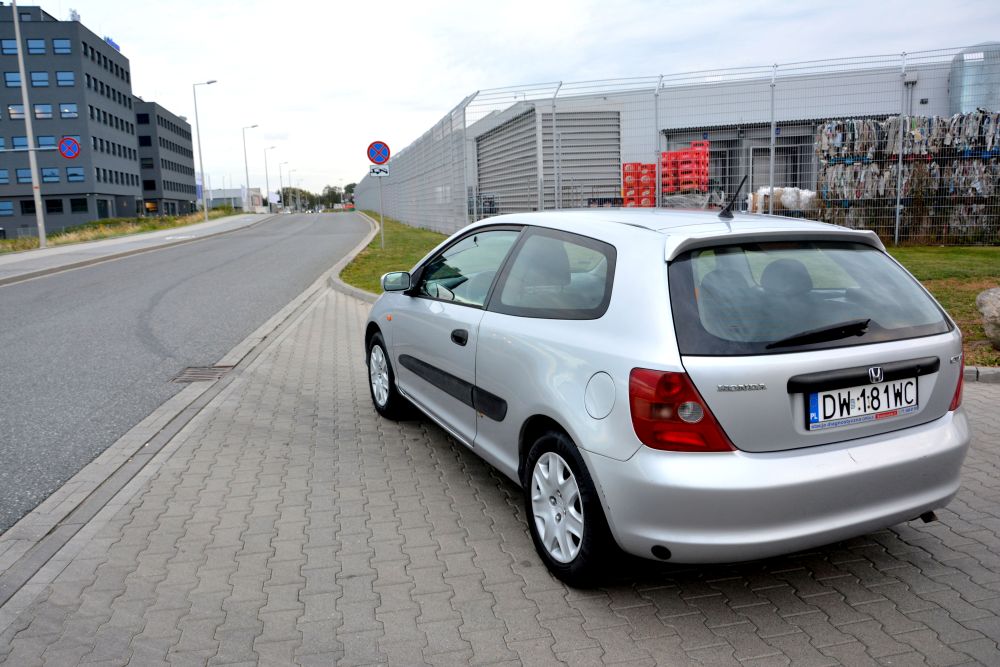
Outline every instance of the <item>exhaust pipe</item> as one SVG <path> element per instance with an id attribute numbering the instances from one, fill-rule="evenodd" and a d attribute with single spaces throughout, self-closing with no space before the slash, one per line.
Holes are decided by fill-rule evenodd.
<path id="1" fill-rule="evenodd" d="M 929 523 L 938 521 L 938 517 L 936 515 L 934 511 L 929 511 L 920 515 L 919 518 L 925 523 Z"/>
<path id="2" fill-rule="evenodd" d="M 654 545 L 651 549 L 653 556 L 661 560 L 669 560 L 672 556 L 671 552 L 667 547 L 660 545 Z"/>

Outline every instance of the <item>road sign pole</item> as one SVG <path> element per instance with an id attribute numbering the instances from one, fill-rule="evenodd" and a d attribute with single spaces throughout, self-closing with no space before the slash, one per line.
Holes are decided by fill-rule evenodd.
<path id="1" fill-rule="evenodd" d="M 374 141 L 369 146 L 367 150 L 367 155 L 369 160 L 372 164 L 380 166 L 387 165 L 390 157 L 390 147 L 383 141 Z M 380 233 L 380 243 L 381 249 L 385 249 L 384 234 L 384 208 L 382 186 L 382 175 L 388 175 L 388 166 L 385 166 L 385 171 L 381 174 L 376 174 L 373 166 L 370 171 L 370 174 L 378 179 L 379 199 Z"/>
<path id="2" fill-rule="evenodd" d="M 385 249 L 384 232 L 384 212 L 382 189 L 382 178 L 378 178 L 379 198 L 380 229 L 380 237 L 381 249 Z"/>

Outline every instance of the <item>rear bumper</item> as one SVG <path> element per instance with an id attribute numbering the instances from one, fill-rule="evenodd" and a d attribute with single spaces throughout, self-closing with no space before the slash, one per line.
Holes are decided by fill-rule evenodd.
<path id="1" fill-rule="evenodd" d="M 946 505 L 959 489 L 961 468 L 970 442 L 970 431 L 961 409 L 928 424 L 846 443 L 773 453 L 667 453 L 644 447 L 625 462 L 582 451 L 591 473 L 598 485 L 612 531 L 623 550 L 650 559 L 652 546 L 661 545 L 671 550 L 671 562 L 690 563 L 736 562 L 773 556 L 835 542 L 905 521 Z"/>

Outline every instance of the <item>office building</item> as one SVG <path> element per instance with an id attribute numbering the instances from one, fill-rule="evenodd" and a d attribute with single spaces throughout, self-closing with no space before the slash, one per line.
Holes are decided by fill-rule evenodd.
<path id="1" fill-rule="evenodd" d="M 134 105 L 144 210 L 147 215 L 184 215 L 195 211 L 197 196 L 196 190 L 191 127 L 185 118 L 174 114 L 155 102 L 147 102 L 136 96 Z"/>

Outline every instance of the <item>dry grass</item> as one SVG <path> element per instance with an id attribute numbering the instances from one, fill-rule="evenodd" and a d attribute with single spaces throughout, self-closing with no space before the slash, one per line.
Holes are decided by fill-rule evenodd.
<path id="1" fill-rule="evenodd" d="M 47 237 L 48 246 L 53 246 L 84 242 L 181 227 L 204 221 L 204 215 L 200 212 L 184 216 L 172 216 L 137 218 L 116 218 L 93 222 L 69 228 L 52 234 Z M 39 247 L 37 236 L 0 240 L 0 253 L 16 252 L 35 249 Z M 232 208 L 220 208 L 209 211 L 209 219 L 216 219 L 235 214 Z"/>

